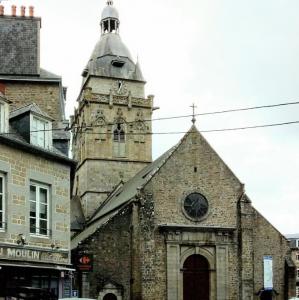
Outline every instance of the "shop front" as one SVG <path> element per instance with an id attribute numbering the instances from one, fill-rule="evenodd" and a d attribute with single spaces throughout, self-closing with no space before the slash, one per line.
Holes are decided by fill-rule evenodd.
<path id="1" fill-rule="evenodd" d="M 70 296 L 71 292 L 72 270 L 69 264 L 69 253 L 66 251 L 49 250 L 51 251 L 33 249 L 22 247 L 0 246 L 0 300 L 5 299 L 47 299 L 52 300 Z"/>

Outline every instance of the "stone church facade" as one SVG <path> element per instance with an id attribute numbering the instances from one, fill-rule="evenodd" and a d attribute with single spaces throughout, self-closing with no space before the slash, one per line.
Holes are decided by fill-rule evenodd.
<path id="1" fill-rule="evenodd" d="M 212 148 L 194 124 L 180 142 L 156 160 L 151 162 L 151 118 L 153 110 L 153 96 L 145 97 L 144 92 L 145 83 L 138 63 L 134 63 L 119 35 L 119 15 L 112 2 L 108 1 L 102 14 L 101 25 L 102 35 L 83 73 L 83 83 L 79 99 L 79 105 L 72 120 L 74 158 L 79 161 L 75 179 L 72 224 L 74 234 L 71 242 L 74 255 L 82 252 L 93 257 L 93 271 L 77 273 L 81 296 L 99 299 L 190 300 L 287 299 L 295 294 L 295 271 L 288 242 L 252 205 L 243 185 Z M 272 267 L 266 268 L 266 259 L 271 259 Z"/>

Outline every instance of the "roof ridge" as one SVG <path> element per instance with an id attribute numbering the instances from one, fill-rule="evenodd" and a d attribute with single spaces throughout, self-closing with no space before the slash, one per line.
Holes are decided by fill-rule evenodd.
<path id="1" fill-rule="evenodd" d="M 10 112 L 10 118 L 13 118 L 29 111 L 44 117 L 51 120 L 52 121 L 54 121 L 54 119 L 45 112 L 39 107 L 39 105 L 34 102 L 33 102 L 17 108 L 11 111 Z M 23 109 L 23 113 L 22 111 Z M 18 113 L 19 112 L 21 113 Z"/>
<path id="2" fill-rule="evenodd" d="M 198 132 L 198 130 L 195 125 L 192 125 L 191 127 L 186 134 L 182 137 L 178 143 L 168 150 L 165 154 L 169 151 L 170 151 L 170 152 L 169 156 L 167 156 L 160 166 L 155 170 L 154 170 L 153 174 L 150 175 L 149 180 L 148 180 L 140 187 L 142 188 L 151 181 L 151 180 L 156 174 L 167 162 L 173 155 L 177 150 L 183 142 L 188 136 L 189 134 L 194 132 L 193 130 L 194 127 L 196 130 L 195 132 Z M 173 149 L 172 151 L 169 150 Z"/>
<path id="3" fill-rule="evenodd" d="M 117 189 L 105 200 L 105 204 L 101 205 L 101 209 L 98 209 L 98 212 L 93 215 L 93 219 L 89 222 L 86 228 L 80 233 L 74 237 L 72 243 L 77 243 L 79 239 L 83 240 L 94 233 L 96 230 L 104 224 L 103 221 L 111 219 L 114 215 L 118 214 L 120 210 L 130 204 L 138 192 L 138 190 L 143 188 L 147 184 L 150 182 L 150 181 L 175 153 L 190 134 L 195 132 L 199 133 L 196 127 L 193 125 L 187 133 L 182 137 L 178 143 L 165 152 L 150 164 L 145 167 L 141 170 L 121 187 L 120 188 L 120 194 L 119 194 L 115 195 L 115 192 L 119 190 Z M 109 207 L 109 203 L 115 204 Z M 143 180 L 145 182 L 139 182 Z M 125 193 L 122 196 L 121 193 Z"/>

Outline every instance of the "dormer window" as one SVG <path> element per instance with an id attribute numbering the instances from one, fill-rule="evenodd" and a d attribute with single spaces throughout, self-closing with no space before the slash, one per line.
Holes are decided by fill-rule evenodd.
<path id="1" fill-rule="evenodd" d="M 51 129 L 52 131 L 52 125 L 50 121 L 31 115 L 31 134 L 30 143 L 37 146 L 44 148 L 51 148 L 52 144 L 52 134 Z"/>
<path id="2" fill-rule="evenodd" d="M 125 62 L 126 61 L 118 60 L 112 60 L 111 64 L 115 67 L 116 67 L 120 68 L 124 66 Z"/>

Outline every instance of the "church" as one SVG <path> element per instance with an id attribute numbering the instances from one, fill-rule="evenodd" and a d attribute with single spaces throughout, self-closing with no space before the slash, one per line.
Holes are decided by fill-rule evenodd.
<path id="1" fill-rule="evenodd" d="M 101 35 L 82 74 L 83 80 L 76 110 L 71 120 L 73 136 L 73 156 L 78 162 L 75 177 L 71 213 L 73 234 L 71 244 L 75 266 L 79 262 L 75 283 L 82 297 L 90 297 L 101 300 L 141 300 L 219 300 L 288 299 L 295 295 L 295 266 L 291 258 L 291 252 L 287 239 L 272 226 L 254 207 L 241 182 L 214 150 L 196 127 L 195 120 L 187 133 L 177 144 L 152 162 L 152 147 L 151 124 L 154 96 L 145 96 L 145 83 L 139 63 L 135 63 L 119 34 L 120 22 L 119 14 L 113 3 L 109 0 L 101 15 Z"/>

